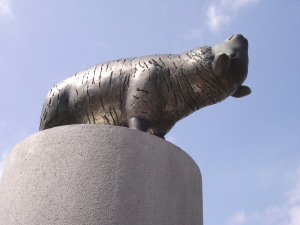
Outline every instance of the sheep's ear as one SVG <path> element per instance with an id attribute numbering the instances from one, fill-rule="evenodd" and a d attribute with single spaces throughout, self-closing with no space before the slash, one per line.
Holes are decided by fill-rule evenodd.
<path id="1" fill-rule="evenodd" d="M 248 86 L 244 86 L 242 84 L 232 96 L 238 98 L 246 96 L 250 94 L 251 92 L 251 90 Z"/>
<path id="2" fill-rule="evenodd" d="M 218 53 L 220 54 L 216 54 L 214 59 L 213 66 L 213 70 L 216 75 L 220 76 L 227 72 L 228 68 L 229 69 L 231 62 L 231 58 L 230 60 L 229 56 L 224 53 Z"/>

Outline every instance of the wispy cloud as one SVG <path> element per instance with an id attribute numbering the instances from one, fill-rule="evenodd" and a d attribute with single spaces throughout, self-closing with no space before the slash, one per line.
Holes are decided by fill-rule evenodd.
<path id="1" fill-rule="evenodd" d="M 208 22 L 207 22 L 209 27 L 211 31 L 215 32 L 220 30 L 221 26 L 227 24 L 230 20 L 231 19 L 230 16 L 224 14 L 221 8 L 215 5 L 210 5 L 206 12 L 206 14 L 208 18 Z"/>
<path id="2" fill-rule="evenodd" d="M 207 30 L 214 33 L 218 32 L 222 30 L 226 27 L 235 19 L 237 19 L 238 15 L 241 10 L 250 6 L 254 6 L 256 4 L 261 0 L 214 0 L 204 8 L 204 13 L 206 16 L 206 20 L 205 24 L 201 27 L 195 28 L 189 31 L 179 35 L 179 37 L 189 40 L 199 39 L 202 40 L 206 37 Z"/>
<path id="3" fill-rule="evenodd" d="M 278 206 L 277 205 L 268 207 L 264 210 L 260 212 L 255 212 L 249 213 L 242 210 L 236 213 L 228 218 L 228 225 L 240 225 L 255 224 L 276 225 L 300 225 L 300 166 L 295 174 L 294 172 L 293 178 L 296 182 L 294 187 L 286 193 L 287 199 L 282 205 Z"/>
<path id="4" fill-rule="evenodd" d="M 288 225 L 299 225 L 300 223 L 300 204 L 299 206 L 295 206 L 291 208 L 290 208 L 289 212 L 290 222 L 289 221 Z"/>
<path id="5" fill-rule="evenodd" d="M 229 218 L 229 220 L 228 224 L 231 225 L 240 225 L 244 224 L 244 223 L 246 220 L 246 215 L 244 211 L 239 211 L 241 212 L 238 212 L 234 215 Z"/>
<path id="6" fill-rule="evenodd" d="M 243 8 L 245 8 L 251 5 L 253 5 L 259 2 L 261 0 L 220 0 L 220 1 L 210 4 L 206 11 L 207 19 L 207 24 L 210 30 L 214 32 L 220 31 L 222 27 L 227 25 L 228 24 L 235 18 L 238 12 L 239 11 Z"/>
<path id="7" fill-rule="evenodd" d="M 300 204 L 300 167 L 299 167 L 297 172 L 296 179 L 296 183 L 295 188 L 291 190 L 288 192 L 287 193 L 288 199 L 289 197 L 288 202 L 289 204 L 293 204 L 298 203 Z"/>
<path id="8" fill-rule="evenodd" d="M 299 225 L 300 223 L 300 166 L 295 177 L 296 183 L 295 187 L 287 193 L 288 197 L 288 203 L 287 201 L 288 207 L 288 213 L 290 220 L 291 221 L 287 224 L 290 225 Z"/>
<path id="9" fill-rule="evenodd" d="M 12 10 L 12 4 L 14 0 L 0 0 L 0 19 L 3 18 L 8 19 L 12 19 L 14 18 L 14 14 Z"/>

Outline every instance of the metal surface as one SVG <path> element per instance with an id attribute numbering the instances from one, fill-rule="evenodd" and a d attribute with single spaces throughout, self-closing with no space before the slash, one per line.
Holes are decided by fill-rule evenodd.
<path id="1" fill-rule="evenodd" d="M 248 69 L 248 41 L 240 34 L 232 36 L 214 47 L 200 47 L 183 54 L 173 55 L 156 55 L 112 61 L 101 64 L 75 74 L 59 83 L 51 89 L 46 98 L 42 110 L 40 124 L 40 130 L 63 125 L 74 124 L 105 124 L 123 126 L 147 132 L 162 137 L 171 129 L 178 120 L 201 108 L 221 101 L 229 96 L 242 97 L 249 94 L 252 90 L 242 84 L 246 78 Z"/>

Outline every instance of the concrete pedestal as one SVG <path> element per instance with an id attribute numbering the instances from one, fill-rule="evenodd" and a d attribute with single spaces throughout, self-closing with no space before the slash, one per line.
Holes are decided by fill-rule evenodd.
<path id="1" fill-rule="evenodd" d="M 40 132 L 29 137 L 18 144 L 9 155 L 0 185 L 0 225 L 45 225 L 64 224 L 77 225 L 82 224 L 97 225 L 202 225 L 202 190 L 200 170 L 192 159 L 183 151 L 169 142 L 152 135 L 142 132 L 122 127 L 98 125 L 73 125 L 54 128 Z"/>

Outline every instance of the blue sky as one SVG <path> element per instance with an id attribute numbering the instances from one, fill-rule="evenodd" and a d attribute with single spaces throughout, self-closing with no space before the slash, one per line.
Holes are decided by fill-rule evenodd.
<path id="1" fill-rule="evenodd" d="M 120 58 L 163 53 L 182 53 L 196 47 L 217 44 L 233 34 L 242 33 L 249 41 L 249 73 L 245 84 L 252 88 L 252 94 L 242 99 L 229 98 L 218 104 L 201 109 L 177 123 L 167 136 L 167 139 L 183 149 L 194 159 L 201 169 L 203 178 L 204 220 L 205 225 L 223 224 L 228 225 L 300 225 L 300 72 L 299 68 L 300 36 L 300 0 L 217 0 L 213 1 L 189 0 L 129 0 L 125 1 L 77 0 L 0 0 L 0 93 L 1 99 L 0 122 L 0 174 L 2 172 L 7 154 L 20 140 L 38 131 L 39 119 L 42 103 L 49 89 L 59 81 L 76 72 L 102 62 Z"/>

